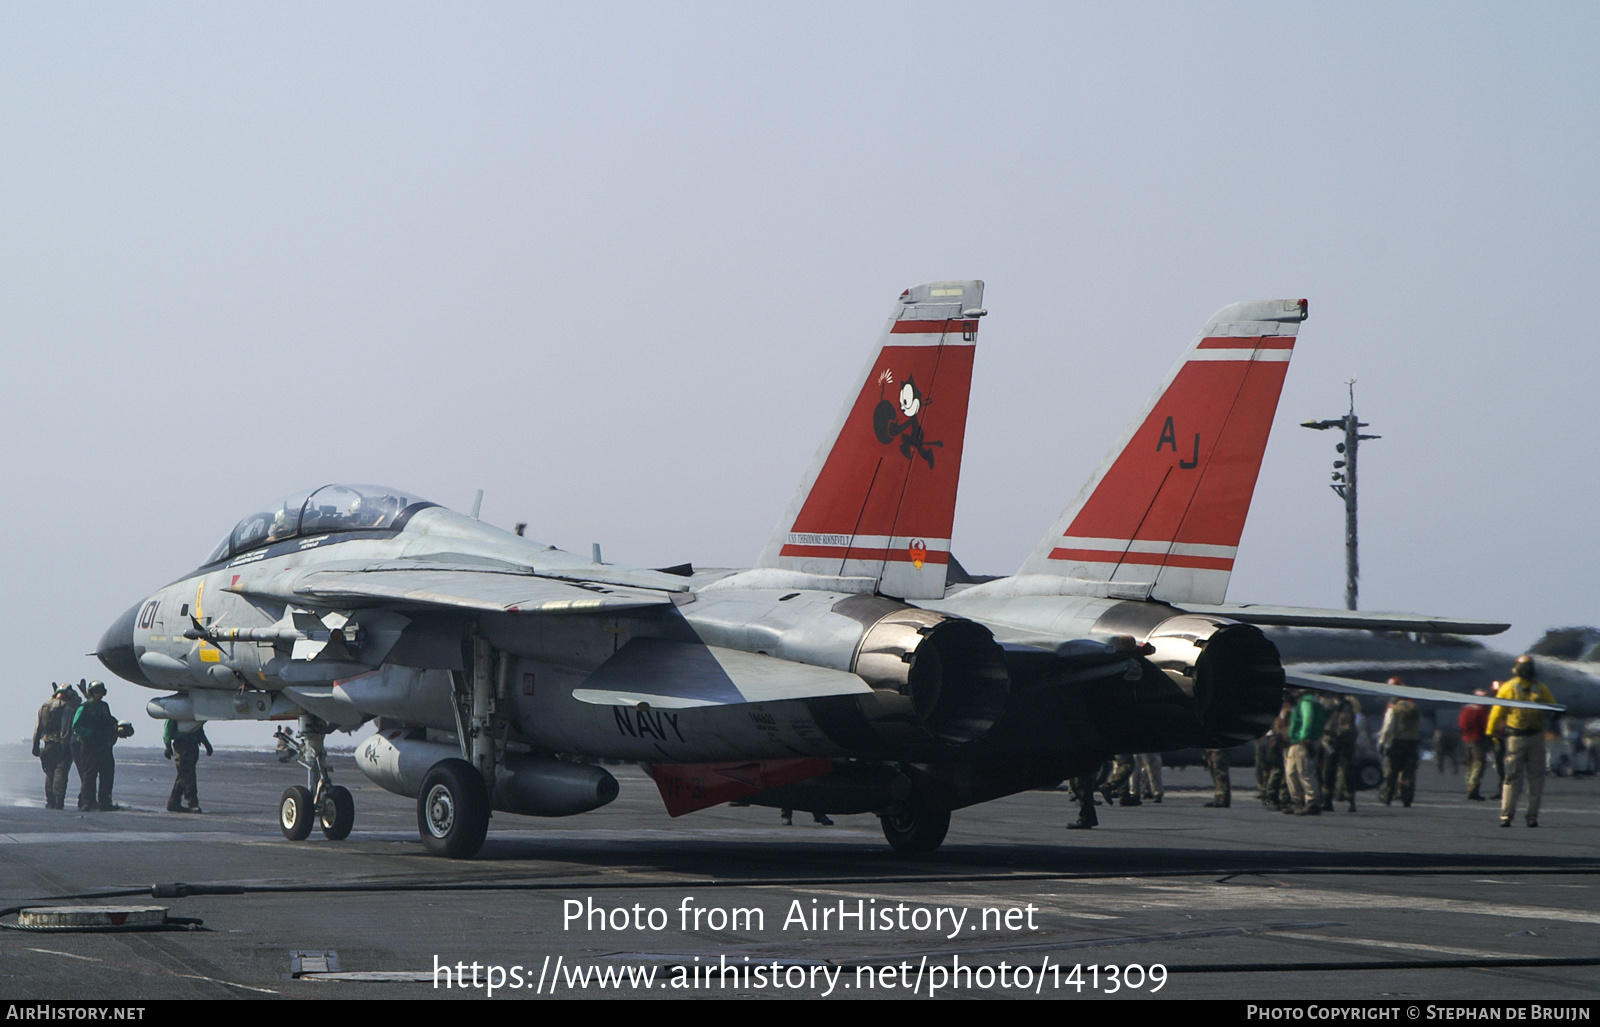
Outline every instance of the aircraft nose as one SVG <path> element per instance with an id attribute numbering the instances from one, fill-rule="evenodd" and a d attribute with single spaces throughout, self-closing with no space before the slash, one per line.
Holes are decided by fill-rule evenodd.
<path id="1" fill-rule="evenodd" d="M 138 662 L 134 646 L 134 631 L 136 618 L 143 603 L 137 603 L 114 621 L 99 641 L 95 654 L 110 672 L 126 680 L 154 687 L 144 674 Z"/>

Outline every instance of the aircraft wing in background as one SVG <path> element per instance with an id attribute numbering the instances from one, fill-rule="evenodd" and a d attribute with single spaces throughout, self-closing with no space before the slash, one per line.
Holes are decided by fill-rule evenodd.
<path id="1" fill-rule="evenodd" d="M 1494 635 L 1507 630 L 1511 625 L 1504 623 L 1402 613 L 1311 608 L 1257 604 L 1206 604 L 1176 603 L 1180 608 L 1192 613 L 1225 617 L 1237 621 L 1261 625 L 1419 632 L 1466 635 Z"/>
<path id="2" fill-rule="evenodd" d="M 1288 686 L 1351 694 L 1405 698 L 1419 701 L 1506 706 L 1555 712 L 1564 712 L 1564 706 L 1495 698 L 1411 686 L 1382 684 L 1318 674 L 1287 672 L 1286 681 Z"/>

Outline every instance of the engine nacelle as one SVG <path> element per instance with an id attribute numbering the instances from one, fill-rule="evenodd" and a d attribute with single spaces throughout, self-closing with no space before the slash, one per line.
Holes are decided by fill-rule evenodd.
<path id="1" fill-rule="evenodd" d="M 865 627 L 850 668 L 881 694 L 891 694 L 907 702 L 916 722 L 936 740 L 960 744 L 981 738 L 1006 710 L 1010 680 L 1003 652 L 988 628 L 975 622 L 872 597 L 857 596 L 839 602 L 834 610 L 862 621 Z"/>
<path id="2" fill-rule="evenodd" d="M 862 594 L 843 596 L 821 591 L 786 592 L 707 588 L 695 603 L 679 608 L 701 642 L 857 674 L 875 690 L 871 696 L 854 697 L 819 714 L 828 721 L 824 729 L 837 740 L 848 737 L 850 747 L 883 744 L 905 752 L 904 746 L 944 748 L 975 741 L 988 732 L 1007 707 L 1011 685 L 1003 651 L 988 628 L 972 620 L 912 607 L 887 598 Z"/>
<path id="3" fill-rule="evenodd" d="M 1217 746 L 1234 745 L 1260 737 L 1269 729 L 1281 705 L 1285 676 L 1276 647 L 1257 626 L 1206 615 L 1184 614 L 1148 604 L 1138 604 L 1143 624 L 1131 624 L 1121 611 L 1136 604 L 1126 604 L 1106 612 L 1095 630 L 1131 634 L 1139 641 L 1149 643 L 1155 650 L 1148 658 L 1191 697 L 1202 723 L 1215 737 Z M 1163 612 L 1176 614 L 1153 620 L 1150 615 Z"/>
<path id="4" fill-rule="evenodd" d="M 614 800 L 621 790 L 615 778 L 602 767 L 557 760 L 546 756 L 511 753 L 497 765 L 491 804 L 495 810 L 529 816 L 560 817 L 591 811 Z M 385 790 L 415 799 L 427 772 L 441 760 L 461 758 L 457 745 L 407 738 L 401 729 L 371 735 L 357 750 L 356 763 L 367 777 Z"/>

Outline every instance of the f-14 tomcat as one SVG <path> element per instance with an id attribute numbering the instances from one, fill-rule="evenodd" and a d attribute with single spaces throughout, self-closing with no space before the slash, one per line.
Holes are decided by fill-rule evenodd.
<path id="1" fill-rule="evenodd" d="M 858 385 L 755 568 L 734 574 L 619 568 L 543 545 L 395 489 L 333 484 L 290 497 L 240 521 L 197 570 L 134 605 L 106 631 L 96 654 L 119 677 L 173 693 L 148 704 L 156 718 L 295 720 L 309 785 L 286 789 L 278 813 L 286 837 L 347 837 L 355 818 L 350 792 L 332 782 L 323 750 L 324 735 L 378 719 L 382 729 L 357 748 L 357 766 L 383 787 L 416 800 L 420 836 L 431 853 L 469 858 L 483 845 L 491 810 L 545 817 L 583 813 L 612 801 L 619 785 L 605 769 L 569 756 L 622 758 L 647 764 L 673 816 L 733 799 L 841 813 L 875 812 L 896 849 L 927 852 L 943 842 L 952 810 L 1082 773 L 1110 753 L 1233 744 L 1256 736 L 1277 707 L 1285 678 L 1274 651 L 1243 624 L 1186 639 L 1197 654 L 1175 666 L 1162 648 L 1175 633 L 1118 629 L 1115 600 L 1074 638 L 1044 630 L 1018 642 L 1009 616 L 994 615 L 994 629 L 956 610 L 992 615 L 977 588 L 945 599 L 951 529 L 983 283 L 932 282 L 903 292 Z M 1173 419 L 1174 443 L 1193 434 Z"/>

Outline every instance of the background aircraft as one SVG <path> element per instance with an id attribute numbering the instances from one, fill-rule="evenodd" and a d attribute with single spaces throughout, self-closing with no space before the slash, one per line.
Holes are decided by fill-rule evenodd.
<path id="1" fill-rule="evenodd" d="M 1442 691 L 1468 693 L 1507 678 L 1516 655 L 1496 650 L 1472 638 L 1436 632 L 1330 630 L 1307 628 L 1268 628 L 1267 635 L 1279 649 L 1285 666 L 1292 672 L 1329 674 L 1378 682 L 1397 675 L 1409 683 Z M 1592 655 L 1583 644 L 1588 628 L 1550 630 L 1527 651 L 1536 657 L 1538 678 L 1548 686 L 1569 719 L 1600 718 L 1600 661 L 1581 658 Z"/>

